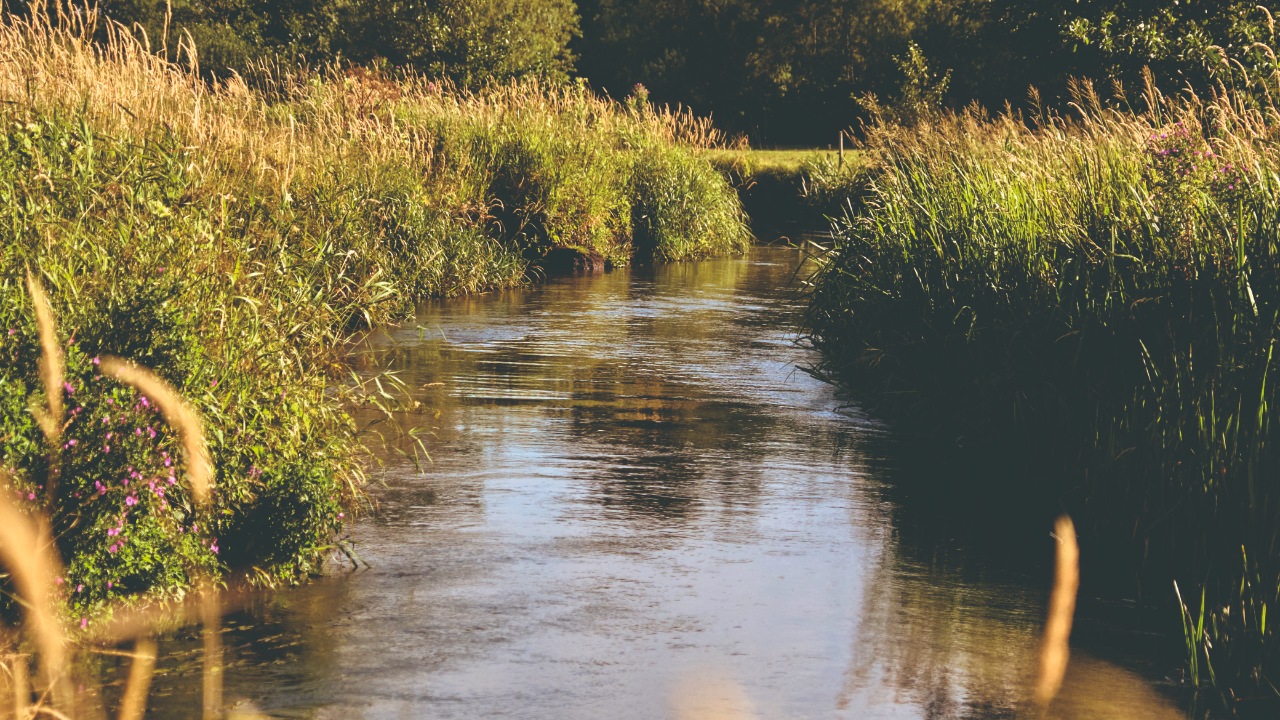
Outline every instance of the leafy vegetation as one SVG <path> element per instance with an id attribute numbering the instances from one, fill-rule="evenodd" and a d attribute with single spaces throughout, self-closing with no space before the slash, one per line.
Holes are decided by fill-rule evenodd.
<path id="1" fill-rule="evenodd" d="M 595 98 L 583 88 L 526 81 L 472 93 L 416 75 L 393 80 L 371 72 L 274 73 L 208 85 L 191 66 L 170 64 L 116 26 L 94 27 L 91 15 L 65 15 L 57 26 L 38 14 L 0 26 L 0 52 L 15 60 L 0 70 L 0 219 L 6 239 L 0 245 L 0 467 L 26 499 L 49 516 L 66 569 L 63 586 L 70 606 L 86 619 L 111 600 L 143 591 L 181 593 L 196 572 L 238 570 L 264 581 L 292 580 L 315 571 L 361 493 L 360 449 L 350 405 L 387 396 L 387 388 L 343 381 L 342 345 L 352 330 L 406 318 L 419 298 L 518 286 L 556 249 L 627 263 L 640 247 L 657 260 L 739 251 L 748 238 L 736 196 L 698 149 L 719 139 L 704 121 L 635 102 L 625 107 Z M 146 397 L 100 374 L 99 362 L 113 354 L 152 368 L 203 415 L 216 476 L 208 518 L 198 518 L 182 481 L 183 448 Z M 24 277 L 34 272 L 48 291 L 66 359 L 65 386 L 57 393 L 69 412 L 58 445 L 50 449 L 33 407 L 41 406 L 39 335 Z"/>
<path id="2" fill-rule="evenodd" d="M 501 82 L 518 78 L 566 79 L 574 64 L 568 48 L 570 40 L 579 34 L 578 15 L 573 0 L 448 0 L 425 3 L 387 3 L 368 0 L 223 0 L 211 3 L 188 0 L 102 0 L 95 8 L 112 21 L 143 31 L 153 48 L 177 59 L 178 44 L 188 37 L 200 51 L 201 66 L 207 75 L 226 78 L 230 73 L 251 74 L 262 64 L 303 62 L 322 65 L 339 60 L 397 66 L 434 78 L 474 87 L 493 81 Z M 65 0 L 33 5 L 32 11 L 46 15 L 68 10 Z M 9 11 L 28 13 L 21 3 Z"/>

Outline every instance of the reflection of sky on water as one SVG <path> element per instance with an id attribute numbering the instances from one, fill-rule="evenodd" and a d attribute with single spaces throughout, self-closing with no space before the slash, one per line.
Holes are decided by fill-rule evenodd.
<path id="1" fill-rule="evenodd" d="M 389 454 L 376 493 L 381 512 L 354 528 L 357 550 L 373 567 L 280 594 L 246 614 L 229 633 L 228 691 L 274 713 L 324 717 L 662 718 L 677 687 L 706 676 L 730 684 L 764 718 L 997 717 L 1011 712 L 1035 655 L 1044 591 L 1017 571 L 983 581 L 982 560 L 905 543 L 894 524 L 895 506 L 876 477 L 881 462 L 862 455 L 871 428 L 828 387 L 796 369 L 806 354 L 791 342 L 800 306 L 790 289 L 799 255 L 792 250 L 761 248 L 748 260 L 723 260 L 554 281 L 536 290 L 427 304 L 415 324 L 378 341 L 359 362 L 396 370 L 430 411 L 420 417 L 433 461 L 423 474 Z M 1133 673 L 1077 651 L 1061 717 L 1174 717 L 1173 708 Z M 190 672 L 160 679 L 160 703 L 173 718 L 198 694 Z M 169 649 L 195 651 L 193 635 L 168 641 Z"/>

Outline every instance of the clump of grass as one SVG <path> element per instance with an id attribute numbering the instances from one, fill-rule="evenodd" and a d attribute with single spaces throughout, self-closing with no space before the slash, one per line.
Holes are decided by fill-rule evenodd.
<path id="1" fill-rule="evenodd" d="M 1105 557 L 1128 586 L 1121 591 L 1175 607 L 1170 580 L 1205 591 L 1205 643 L 1192 643 L 1192 655 L 1211 645 L 1217 680 L 1241 697 L 1275 694 L 1276 629 L 1264 619 L 1280 598 L 1277 426 L 1270 417 L 1278 399 L 1275 343 L 1280 329 L 1280 145 L 1275 141 L 1280 112 L 1222 88 L 1210 97 L 1166 98 L 1149 88 L 1140 110 L 1108 108 L 1086 83 L 1077 86 L 1076 116 L 992 117 L 976 112 L 928 117 L 913 129 L 875 127 L 863 147 L 877 166 L 865 208 L 838 224 L 836 245 L 815 283 L 808 320 L 828 373 L 858 387 L 892 413 L 991 451 L 989 462 L 1023 449 L 1056 502 L 1066 503 L 1082 526 L 1083 553 Z"/>
<path id="2" fill-rule="evenodd" d="M 651 144 L 636 158 L 632 184 L 635 204 L 632 214 L 636 254 L 655 261 L 673 261 L 693 259 L 723 252 L 742 252 L 748 247 L 751 239 L 746 217 L 736 196 L 724 178 L 704 160 L 686 149 L 667 145 Z"/>

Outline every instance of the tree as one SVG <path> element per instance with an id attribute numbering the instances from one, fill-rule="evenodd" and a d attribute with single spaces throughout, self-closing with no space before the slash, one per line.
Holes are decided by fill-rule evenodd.
<path id="1" fill-rule="evenodd" d="M 158 50 L 167 23 L 170 51 L 176 50 L 177 39 L 189 34 L 194 40 L 204 69 L 214 75 L 245 71 L 256 61 L 275 56 L 317 62 L 345 59 L 361 62 L 381 61 L 469 85 L 532 75 L 557 80 L 566 79 L 574 63 L 567 45 L 579 32 L 577 11 L 572 0 L 402 0 L 390 3 L 373 0 L 170 0 L 102 0 L 100 7 L 106 16 L 127 26 L 142 28 Z"/>
<path id="2" fill-rule="evenodd" d="M 554 80 L 566 80 L 573 67 L 573 57 L 568 48 L 570 40 L 580 34 L 577 9 L 572 0 L 407 0 L 396 2 L 364 0 L 356 21 L 360 31 L 348 47 L 348 54 L 357 61 L 384 59 L 395 65 L 406 65 L 426 74 L 471 86 L 530 75 Z"/>

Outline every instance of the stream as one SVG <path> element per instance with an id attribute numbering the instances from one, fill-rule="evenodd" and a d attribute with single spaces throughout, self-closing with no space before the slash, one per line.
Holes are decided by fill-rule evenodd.
<path id="1" fill-rule="evenodd" d="M 259 599 L 226 620 L 226 698 L 240 713 L 309 718 L 713 718 L 730 711 L 757 718 L 1013 718 L 1036 666 L 1052 561 L 1048 523 L 994 528 L 982 542 L 934 521 L 903 488 L 889 433 L 833 388 L 801 370 L 814 360 L 796 340 L 802 256 L 795 248 L 758 247 L 749 256 L 557 279 L 527 290 L 426 303 L 413 321 L 373 339 L 356 360 L 358 369 L 395 371 L 423 405 L 411 418 L 430 457 L 414 462 L 412 444 L 401 440 L 372 474 L 377 511 L 350 527 L 355 549 L 368 569 L 337 561 L 324 579 Z M 1166 652 L 1170 639 L 1123 629 L 1124 610 L 1082 600 L 1068 675 L 1050 718 L 1186 718 L 1170 681 L 1178 660 Z M 189 718 L 200 701 L 200 639 L 194 628 L 165 638 L 151 704 L 155 717 Z"/>

